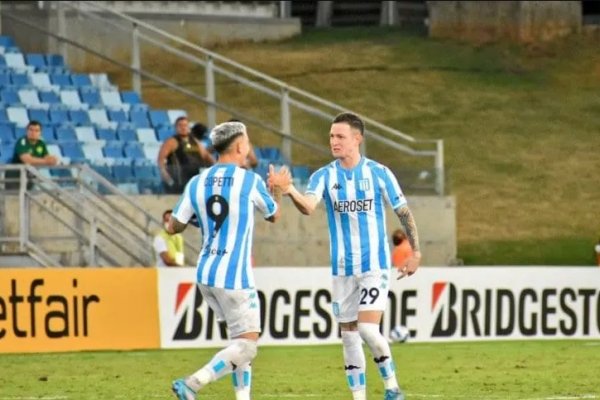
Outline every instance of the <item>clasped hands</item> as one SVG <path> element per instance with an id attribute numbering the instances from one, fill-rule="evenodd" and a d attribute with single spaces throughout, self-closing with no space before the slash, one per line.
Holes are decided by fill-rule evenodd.
<path id="1" fill-rule="evenodd" d="M 268 187 L 271 192 L 277 189 L 280 190 L 283 195 L 288 194 L 292 186 L 292 177 L 290 172 L 287 166 L 280 167 L 278 171 L 275 171 L 275 167 L 270 163 L 268 172 L 267 183 Z"/>

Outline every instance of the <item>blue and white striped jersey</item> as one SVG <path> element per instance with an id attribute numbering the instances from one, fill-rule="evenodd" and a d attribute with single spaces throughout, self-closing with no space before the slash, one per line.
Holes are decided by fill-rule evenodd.
<path id="1" fill-rule="evenodd" d="M 198 258 L 197 281 L 208 286 L 229 289 L 253 288 L 255 284 L 251 264 L 251 252 L 254 224 L 254 207 L 258 208 L 267 219 L 276 213 L 277 205 L 268 192 L 264 181 L 259 175 L 231 164 L 217 164 L 204 170 L 189 181 L 172 215 L 180 222 L 187 223 L 194 214 L 197 216 L 203 239 L 202 248 Z"/>
<path id="2" fill-rule="evenodd" d="M 351 169 L 342 168 L 337 160 L 321 168 L 311 175 L 305 194 L 314 194 L 319 200 L 324 197 L 329 228 L 332 275 L 337 276 L 348 276 L 381 269 L 389 269 L 391 261 L 386 231 L 384 201 L 388 203 L 394 210 L 406 204 L 406 200 L 396 179 L 388 168 L 372 160 L 362 157 L 358 165 Z"/>

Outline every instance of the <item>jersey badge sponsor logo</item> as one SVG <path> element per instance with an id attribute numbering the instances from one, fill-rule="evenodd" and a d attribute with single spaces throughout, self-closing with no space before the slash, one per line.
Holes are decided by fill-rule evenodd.
<path id="1" fill-rule="evenodd" d="M 370 181 L 367 179 L 363 179 L 358 181 L 358 188 L 362 191 L 368 191 L 370 188 Z"/>
<path id="2" fill-rule="evenodd" d="M 334 190 L 338 190 L 342 189 L 342 185 L 338 183 L 335 183 L 332 187 L 331 189 Z"/>

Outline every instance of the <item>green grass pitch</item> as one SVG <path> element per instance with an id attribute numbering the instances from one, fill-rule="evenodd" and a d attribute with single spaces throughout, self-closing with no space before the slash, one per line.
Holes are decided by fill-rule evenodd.
<path id="1" fill-rule="evenodd" d="M 600 341 L 553 341 L 516 341 L 420 344 L 414 343 L 394 344 L 392 348 L 398 370 L 397 375 L 409 399 L 549 400 L 600 399 Z M 169 389 L 171 380 L 194 371 L 209 359 L 216 349 L 187 349 L 182 350 L 59 353 L 55 354 L 5 354 L 0 356 L 0 400 L 64 399 L 174 399 Z M 351 399 L 344 377 L 341 345 L 301 347 L 261 347 L 254 363 L 253 382 L 253 399 L 297 399 L 332 400 Z M 230 399 L 234 398 L 230 378 L 226 378 L 206 388 L 198 399 Z M 366 348 L 368 362 L 367 381 L 369 399 L 383 399 L 382 385 Z"/>

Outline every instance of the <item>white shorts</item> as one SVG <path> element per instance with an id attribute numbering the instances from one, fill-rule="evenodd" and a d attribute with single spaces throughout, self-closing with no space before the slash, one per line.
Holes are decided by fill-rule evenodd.
<path id="1" fill-rule="evenodd" d="M 219 321 L 225 321 L 229 331 L 229 337 L 234 338 L 244 333 L 253 332 L 261 332 L 260 325 L 260 304 L 256 289 L 246 289 L 234 290 L 219 288 L 198 284 L 199 290 L 209 306 L 214 312 Z"/>
<path id="2" fill-rule="evenodd" d="M 346 276 L 334 276 L 332 288 L 333 304 L 333 313 L 338 323 L 352 322 L 358 320 L 358 311 L 384 311 L 386 307 L 389 288 L 389 270 L 378 270 L 364 273 L 360 275 Z"/>

